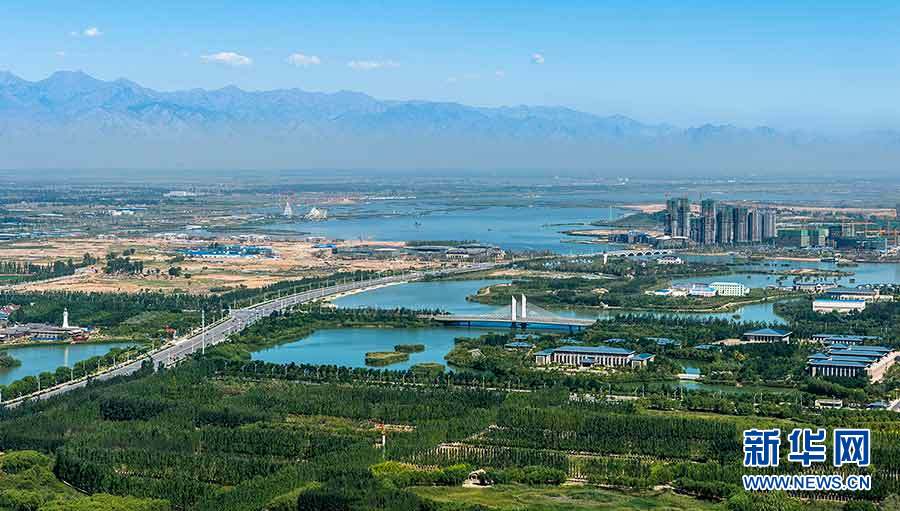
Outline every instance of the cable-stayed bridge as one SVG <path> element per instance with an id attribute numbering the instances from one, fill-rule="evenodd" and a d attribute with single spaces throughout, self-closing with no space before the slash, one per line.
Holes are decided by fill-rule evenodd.
<path id="1" fill-rule="evenodd" d="M 483 314 L 452 314 L 432 316 L 432 319 L 449 325 L 471 327 L 504 327 L 516 329 L 560 329 L 572 332 L 586 328 L 594 324 L 596 320 L 567 317 L 553 313 L 533 304 L 529 304 L 525 295 L 521 295 L 518 301 L 515 296 L 511 297 L 511 305 Z"/>

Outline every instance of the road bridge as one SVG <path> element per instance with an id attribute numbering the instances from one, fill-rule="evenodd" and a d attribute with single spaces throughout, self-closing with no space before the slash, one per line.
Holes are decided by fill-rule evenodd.
<path id="1" fill-rule="evenodd" d="M 594 324 L 596 320 L 585 319 L 561 316 L 529 303 L 525 295 L 521 295 L 518 301 L 515 296 L 511 297 L 511 304 L 495 311 L 479 315 L 473 314 L 452 314 L 429 316 L 435 321 L 454 326 L 477 327 L 502 327 L 516 329 L 536 329 L 567 330 L 572 332 L 586 328 Z"/>
<path id="2" fill-rule="evenodd" d="M 146 361 L 152 363 L 154 368 L 171 367 L 198 351 L 203 352 L 207 346 L 213 346 L 226 341 L 230 335 L 245 328 L 277 311 L 281 311 L 297 305 L 327 298 L 353 291 L 357 291 L 386 285 L 419 280 L 428 277 L 437 277 L 491 269 L 497 263 L 479 263 L 467 267 L 430 271 L 420 271 L 359 281 L 347 282 L 301 292 L 258 303 L 244 308 L 233 310 L 224 318 L 182 338 L 170 342 L 134 360 L 129 360 L 84 377 L 57 385 L 40 391 L 3 402 L 0 405 L 12 408 L 30 400 L 47 399 L 87 386 L 90 382 L 103 381 L 137 372 Z"/>

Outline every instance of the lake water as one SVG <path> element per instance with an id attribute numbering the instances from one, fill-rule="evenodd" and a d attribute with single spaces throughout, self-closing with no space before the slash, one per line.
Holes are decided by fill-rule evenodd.
<path id="1" fill-rule="evenodd" d="M 607 221 L 619 218 L 626 214 L 626 210 L 607 207 L 592 208 L 535 205 L 522 207 L 496 206 L 433 210 L 414 212 L 404 211 L 396 215 L 388 213 L 335 219 L 319 222 L 290 222 L 267 225 L 266 229 L 289 232 L 301 232 L 331 238 L 388 241 L 432 240 L 472 240 L 497 245 L 507 250 L 523 251 L 528 250 L 542 251 L 547 250 L 563 253 L 583 253 L 610 250 L 610 245 L 574 243 L 572 241 L 585 241 L 590 238 L 566 236 L 562 231 L 581 228 L 593 221 Z"/>
<path id="2" fill-rule="evenodd" d="M 734 272 L 728 275 L 709 277 L 700 277 L 688 279 L 676 279 L 674 283 L 697 282 L 707 282 L 715 280 L 729 280 L 744 283 L 750 287 L 764 287 L 770 285 L 775 285 L 779 276 L 754 273 L 747 273 L 748 270 L 768 272 L 773 271 L 787 271 L 797 269 L 813 269 L 839 271 L 852 273 L 853 275 L 842 277 L 813 277 L 807 280 L 823 280 L 836 283 L 842 286 L 856 286 L 868 284 L 900 284 L 900 263 L 857 263 L 857 266 L 839 266 L 835 263 L 829 263 L 817 261 L 803 261 L 771 260 L 753 264 L 744 264 L 736 266 Z M 730 256 L 684 256 L 685 260 L 725 263 L 733 262 L 734 258 Z M 787 275 L 783 281 L 785 285 L 790 285 L 796 276 Z"/>
<path id="3" fill-rule="evenodd" d="M 296 362 L 353 367 L 367 367 L 364 360 L 366 352 L 379 351 L 393 351 L 396 344 L 424 344 L 426 348 L 424 352 L 412 353 L 407 361 L 393 364 L 383 367 L 392 370 L 405 370 L 418 363 L 435 362 L 447 366 L 444 356 L 453 348 L 455 337 L 475 336 L 482 335 L 487 330 L 456 328 L 399 328 L 391 329 L 371 328 L 342 328 L 318 330 L 304 339 L 262 350 L 252 354 L 252 359 L 281 364 Z"/>
<path id="4" fill-rule="evenodd" d="M 337 307 L 352 308 L 365 308 L 369 307 L 385 309 L 405 308 L 410 309 L 436 309 L 455 314 L 481 314 L 494 311 L 497 307 L 466 300 L 467 296 L 475 294 L 479 289 L 493 284 L 508 283 L 506 279 L 480 279 L 476 280 L 440 281 L 415 282 L 406 284 L 388 286 L 339 298 L 333 302 Z"/>
<path id="5" fill-rule="evenodd" d="M 291 363 L 328 364 L 363 367 L 365 351 L 392 351 L 395 344 L 425 344 L 425 352 L 410 355 L 410 361 L 386 366 L 391 369 L 404 369 L 421 362 L 435 362 L 446 364 L 442 357 L 452 349 L 454 338 L 464 336 L 478 336 L 490 330 L 448 327 L 442 328 L 399 329 L 391 328 L 349 328 L 320 330 L 305 338 L 252 353 L 252 358 L 277 363 Z M 496 311 L 496 307 L 466 300 L 466 296 L 473 295 L 482 287 L 509 281 L 500 279 L 482 279 L 476 280 L 417 282 L 385 287 L 336 299 L 334 303 L 337 307 L 357 308 L 372 307 L 379 308 L 438 309 L 455 314 L 481 314 Z M 740 314 L 743 321 L 782 322 L 773 312 L 773 303 L 749 305 L 734 313 L 707 314 L 697 313 L 639 313 L 657 316 L 673 316 L 697 319 L 710 318 L 732 319 L 733 314 Z M 607 319 L 627 311 L 608 311 L 563 309 L 554 311 L 561 315 L 591 319 L 599 318 Z"/>
<path id="6" fill-rule="evenodd" d="M 480 288 L 510 281 L 499 279 L 483 279 L 477 280 L 420 282 L 386 287 L 341 298 L 334 301 L 336 306 L 356 308 L 370 307 L 389 309 L 398 308 L 421 309 L 437 309 L 456 314 L 482 314 L 497 311 L 500 307 L 465 300 L 466 296 L 474 295 Z M 761 303 L 743 307 L 734 312 L 712 313 L 658 313 L 643 311 L 636 311 L 632 313 L 658 317 L 674 317 L 694 319 L 719 319 L 732 320 L 735 315 L 739 315 L 741 321 L 754 321 L 784 323 L 775 313 L 773 303 Z M 608 319 L 620 314 L 628 314 L 627 310 L 570 309 L 554 309 L 550 306 L 537 304 L 562 316 L 586 319 Z"/>
<path id="7" fill-rule="evenodd" d="M 105 354 L 114 348 L 123 348 L 133 346 L 133 343 L 96 343 L 92 344 L 57 344 L 42 346 L 31 346 L 15 347 L 3 350 L 22 362 L 20 366 L 6 369 L 0 369 L 0 384 L 5 385 L 28 376 L 34 376 L 44 372 L 54 372 L 57 368 L 65 366 L 69 367 L 78 362 L 97 356 Z"/>

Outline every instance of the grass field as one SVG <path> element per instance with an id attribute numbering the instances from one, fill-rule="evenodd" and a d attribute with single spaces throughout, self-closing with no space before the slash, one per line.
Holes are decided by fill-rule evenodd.
<path id="1" fill-rule="evenodd" d="M 624 493 L 592 487 L 569 486 L 561 487 L 533 487 L 517 485 L 500 485 L 489 488 L 470 488 L 422 487 L 414 488 L 415 493 L 423 497 L 440 502 L 453 502 L 482 505 L 491 509 L 506 511 L 540 510 L 546 511 L 617 510 L 627 511 L 634 510 L 665 510 L 669 511 L 688 510 L 719 510 L 725 507 L 721 505 L 678 495 L 668 491 L 657 491 L 638 493 Z"/>

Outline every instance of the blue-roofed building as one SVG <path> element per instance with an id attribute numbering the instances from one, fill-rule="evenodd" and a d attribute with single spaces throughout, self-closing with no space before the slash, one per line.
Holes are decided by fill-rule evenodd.
<path id="1" fill-rule="evenodd" d="M 671 346 L 675 347 L 681 345 L 681 342 L 673 339 L 662 337 L 647 337 L 648 340 L 653 341 L 659 346 L 665 347 L 666 346 Z"/>
<path id="2" fill-rule="evenodd" d="M 813 377 L 845 377 L 852 378 L 864 376 L 871 382 L 877 382 L 883 379 L 884 375 L 893 364 L 900 353 L 886 347 L 834 344 L 827 348 L 825 353 L 816 353 L 808 357 L 807 370 Z"/>
<path id="3" fill-rule="evenodd" d="M 720 346 L 716 345 L 708 344 L 700 344 L 693 347 L 695 348 L 695 349 L 704 351 L 717 350 L 721 350 Z"/>
<path id="4" fill-rule="evenodd" d="M 855 335 L 823 334 L 817 334 L 812 337 L 813 340 L 821 342 L 834 344 L 836 343 L 848 345 L 861 345 L 868 341 L 876 341 L 881 340 L 881 336 Z"/>
<path id="5" fill-rule="evenodd" d="M 504 347 L 508 349 L 530 349 L 535 346 L 531 343 L 523 341 L 514 341 L 505 344 Z"/>
<path id="6" fill-rule="evenodd" d="M 888 295 L 882 296 L 879 289 L 875 288 L 871 289 L 861 288 L 842 288 L 829 289 L 825 294 L 826 298 L 834 300 L 862 300 L 867 302 L 871 302 L 885 300 L 892 300 L 894 296 Z"/>
<path id="7" fill-rule="evenodd" d="M 646 366 L 650 362 L 654 360 L 656 355 L 648 353 L 640 353 L 632 357 L 632 367 L 641 367 Z"/>
<path id="8" fill-rule="evenodd" d="M 784 330 L 768 328 L 764 328 L 743 333 L 743 338 L 748 342 L 754 342 L 758 343 L 763 342 L 789 342 L 792 332 Z"/>
<path id="9" fill-rule="evenodd" d="M 655 357 L 651 354 L 637 354 L 632 350 L 617 347 L 605 346 L 563 346 L 538 352 L 535 356 L 535 364 L 540 365 L 563 365 L 581 367 L 601 366 L 606 367 L 620 367 L 629 366 L 633 367 L 644 366 Z"/>
<path id="10" fill-rule="evenodd" d="M 604 342 L 608 344 L 623 344 L 627 342 L 627 340 L 622 338 L 609 338 L 611 339 L 606 339 Z"/>

